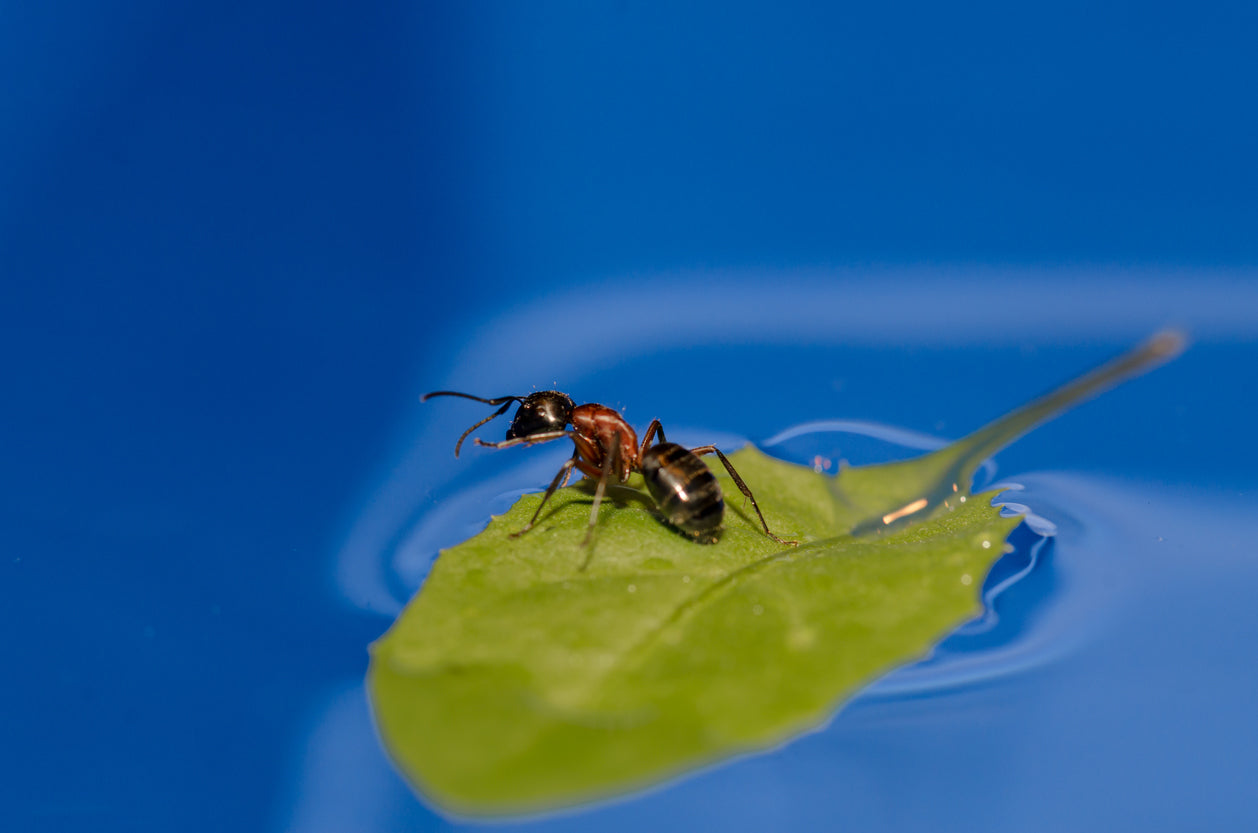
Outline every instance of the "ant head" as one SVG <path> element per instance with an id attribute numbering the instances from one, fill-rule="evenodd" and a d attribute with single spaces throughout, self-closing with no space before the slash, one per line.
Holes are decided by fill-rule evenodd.
<path id="1" fill-rule="evenodd" d="M 520 405 L 506 434 L 506 439 L 510 440 L 553 431 L 562 431 L 570 421 L 572 411 L 575 407 L 573 400 L 567 395 L 558 391 L 540 391 L 529 395 L 520 401 Z"/>

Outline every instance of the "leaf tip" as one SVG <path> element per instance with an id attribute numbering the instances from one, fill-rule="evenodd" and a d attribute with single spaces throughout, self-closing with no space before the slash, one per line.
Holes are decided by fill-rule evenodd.
<path id="1" fill-rule="evenodd" d="M 1168 360 L 1181 354 L 1187 347 L 1189 343 L 1188 335 L 1184 331 L 1172 328 L 1168 328 L 1153 335 L 1146 343 L 1145 347 L 1149 354 Z"/>

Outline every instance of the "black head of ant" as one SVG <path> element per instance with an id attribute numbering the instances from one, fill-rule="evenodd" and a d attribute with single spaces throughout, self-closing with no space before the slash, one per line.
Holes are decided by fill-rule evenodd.
<path id="1" fill-rule="evenodd" d="M 549 390 L 532 393 L 523 399 L 506 434 L 507 440 L 527 437 L 543 433 L 563 430 L 570 422 L 575 403 L 568 395 L 558 391 Z"/>
<path id="2" fill-rule="evenodd" d="M 453 396 L 470 399 L 494 406 L 501 406 L 494 413 L 472 425 L 457 439 L 454 456 L 459 456 L 462 443 L 476 429 L 504 413 L 516 402 L 520 405 L 506 434 L 506 440 L 523 438 L 546 432 L 562 431 L 570 421 L 575 404 L 569 396 L 561 392 L 552 390 L 535 392 L 526 396 L 506 396 L 489 399 L 455 391 L 436 391 L 421 396 L 421 403 L 435 396 Z"/>

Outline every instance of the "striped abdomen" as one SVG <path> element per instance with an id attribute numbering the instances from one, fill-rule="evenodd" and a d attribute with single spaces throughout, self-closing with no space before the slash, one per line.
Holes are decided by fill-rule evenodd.
<path id="1" fill-rule="evenodd" d="M 687 449 L 677 444 L 664 442 L 651 447 L 643 454 L 640 465 L 648 491 L 669 523 L 691 535 L 702 536 L 714 533 L 721 525 L 724 508 L 723 497 L 717 480 L 702 460 Z"/>

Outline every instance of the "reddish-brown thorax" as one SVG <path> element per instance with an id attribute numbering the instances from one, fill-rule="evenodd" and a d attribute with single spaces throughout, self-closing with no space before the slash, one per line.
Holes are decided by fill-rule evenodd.
<path id="1" fill-rule="evenodd" d="M 580 455 L 576 466 L 583 474 L 595 478 L 599 478 L 606 458 L 618 438 L 620 445 L 620 451 L 612 476 L 623 484 L 638 464 L 637 434 L 617 411 L 599 404 L 584 404 L 572 409 L 570 421 L 578 436 L 573 438 Z"/>

